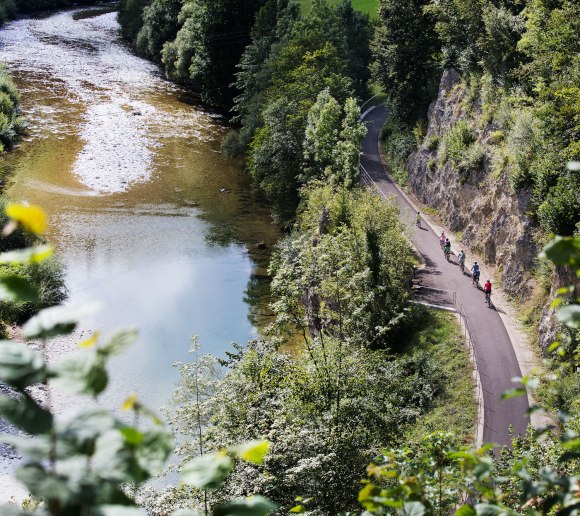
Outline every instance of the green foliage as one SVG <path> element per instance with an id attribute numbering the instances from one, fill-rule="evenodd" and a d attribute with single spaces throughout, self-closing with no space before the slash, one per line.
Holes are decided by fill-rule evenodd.
<path id="1" fill-rule="evenodd" d="M 436 35 L 434 30 L 435 24 L 434 18 L 425 8 L 428 4 L 427 0 L 415 0 L 404 2 L 393 0 L 381 0 L 379 4 L 379 22 L 372 45 L 374 57 L 372 68 L 374 80 L 381 85 L 387 95 L 393 115 L 410 124 L 417 118 L 423 116 L 436 88 L 438 66 L 437 59 L 438 48 Z"/>
<path id="2" fill-rule="evenodd" d="M 374 19 L 377 17 L 378 5 L 378 0 L 353 0 L 352 7 L 356 10 L 366 14 L 372 19 Z M 313 1 L 311 0 L 300 0 L 300 5 L 303 12 L 308 13 L 312 7 Z M 330 0 L 331 3 L 336 4 L 340 4 L 343 0 Z"/>
<path id="3" fill-rule="evenodd" d="M 411 423 L 430 406 L 443 384 L 443 378 L 436 365 L 425 353 L 420 352 L 401 357 L 389 357 L 385 352 L 360 349 L 329 336 L 310 342 L 307 349 L 297 350 L 292 357 L 279 352 L 269 343 L 252 343 L 231 357 L 227 364 L 229 368 L 223 379 L 210 381 L 212 394 L 196 402 L 197 387 L 207 393 L 202 370 L 188 365 L 188 373 L 183 374 L 179 394 L 178 416 L 172 418 L 172 424 L 186 435 L 191 435 L 191 414 L 200 408 L 208 416 L 203 425 L 204 433 L 201 441 L 206 450 L 220 449 L 232 443 L 267 435 L 271 443 L 270 450 L 261 465 L 241 464 L 232 471 L 221 491 L 211 495 L 218 498 L 249 490 L 258 485 L 261 493 L 280 503 L 283 511 L 294 506 L 296 493 L 310 500 L 307 507 L 328 514 L 336 514 L 343 509 L 356 508 L 357 475 L 382 443 L 392 442 L 401 427 Z M 199 452 L 195 447 L 188 446 L 180 448 L 186 459 Z"/>
<path id="4" fill-rule="evenodd" d="M 284 241 L 272 263 L 272 293 L 278 300 L 273 304 L 278 330 L 285 331 L 296 327 L 305 335 L 309 333 L 311 339 L 323 338 L 323 335 L 341 336 L 346 342 L 375 348 L 396 344 L 389 340 L 390 334 L 405 317 L 408 273 L 412 265 L 412 254 L 404 237 L 397 210 L 377 197 L 363 190 L 349 191 L 343 188 L 327 186 L 313 188 L 306 193 L 305 207 L 300 217 L 299 230 Z"/>
<path id="5" fill-rule="evenodd" d="M 418 306 L 413 308 L 413 313 L 408 322 L 398 333 L 398 340 L 405 343 L 405 349 L 410 352 L 421 350 L 428 352 L 435 362 L 441 365 L 441 370 L 445 377 L 445 384 L 432 409 L 422 416 L 407 430 L 401 441 L 406 444 L 421 447 L 420 443 L 427 435 L 444 430 L 453 433 L 455 442 L 463 444 L 472 444 L 475 435 L 476 407 L 474 400 L 474 385 L 473 378 L 465 372 L 472 368 L 464 333 L 455 315 Z"/>
<path id="6" fill-rule="evenodd" d="M 474 452 L 458 448 L 449 434 L 435 434 L 427 437 L 423 445 L 412 449 L 392 450 L 366 469 L 369 477 L 359 495 L 359 500 L 366 510 L 365 514 L 389 514 L 395 509 L 425 515 L 430 515 L 454 512 L 458 515 L 495 514 L 545 514 L 566 515 L 575 513 L 580 503 L 576 475 L 580 462 L 580 440 L 567 414 L 559 412 L 558 419 L 563 431 L 554 434 L 552 425 L 535 431 L 530 429 L 526 436 L 514 438 L 512 449 L 503 449 L 495 459 L 488 455 L 491 445 Z M 544 249 L 544 255 L 558 265 L 571 267 L 580 277 L 580 239 L 558 237 Z M 575 320 L 570 316 L 580 305 L 572 304 L 558 310 L 565 325 L 575 329 Z M 515 389 L 504 397 L 523 394 L 537 385 L 537 378 L 518 379 L 527 389 Z M 542 410 L 537 405 L 531 411 Z M 571 289 L 563 289 L 568 294 Z M 552 349 L 558 349 L 557 343 Z"/>
<path id="7" fill-rule="evenodd" d="M 16 12 L 16 7 L 15 0 L 0 0 L 0 25 L 10 20 L 15 16 Z"/>
<path id="8" fill-rule="evenodd" d="M 406 168 L 406 162 L 408 157 L 416 149 L 416 138 L 406 125 L 402 124 L 395 120 L 389 120 L 383 128 L 381 137 L 383 142 L 383 149 L 384 157 L 390 173 L 400 185 L 405 186 L 408 180 L 408 176 Z"/>
<path id="9" fill-rule="evenodd" d="M 432 134 L 425 139 L 424 144 L 425 148 L 426 148 L 431 151 L 434 151 L 438 149 L 439 143 L 439 136 L 436 134 Z"/>
<path id="10" fill-rule="evenodd" d="M 360 145 L 366 132 L 365 126 L 359 121 L 360 111 L 355 99 L 351 98 L 347 99 L 343 110 L 326 88 L 319 94 L 316 102 L 309 111 L 304 141 L 305 165 L 305 177 L 301 180 L 305 183 L 310 180 L 326 178 L 336 184 L 343 184 L 349 187 L 356 185 L 359 179 L 360 157 Z"/>
<path id="11" fill-rule="evenodd" d="M 183 0 L 153 0 L 143 9 L 142 20 L 142 25 L 136 35 L 126 35 L 132 39 L 136 38 L 135 44 L 137 51 L 156 61 L 161 61 L 161 53 L 163 46 L 166 42 L 173 41 L 177 35 L 178 29 L 178 17 L 183 5 Z M 127 21 L 123 24 L 127 27 Z"/>
<path id="12" fill-rule="evenodd" d="M 276 10 L 273 4 L 266 4 L 258 19 L 267 21 L 263 27 L 256 25 L 253 31 L 253 41 L 242 58 L 238 83 L 242 93 L 236 100 L 236 109 L 243 125 L 239 133 L 242 145 L 247 138 L 252 138 L 247 163 L 254 178 L 270 199 L 280 220 L 285 223 L 292 219 L 299 201 L 298 189 L 312 177 L 316 177 L 329 166 L 328 156 L 318 156 L 325 161 L 307 163 L 308 170 L 303 170 L 305 152 L 307 160 L 317 159 L 312 147 L 318 107 L 311 114 L 308 149 L 304 147 L 309 115 L 321 92 L 325 90 L 340 106 L 345 106 L 340 128 L 330 128 L 326 140 L 335 132 L 339 138 L 332 160 L 332 173 L 341 181 L 355 182 L 357 175 L 358 156 L 353 151 L 363 132 L 356 118 L 357 107 L 354 101 L 347 101 L 355 89 L 366 87 L 366 79 L 354 76 L 355 70 L 365 64 L 364 48 L 358 48 L 357 38 L 368 30 L 368 21 L 345 6 L 334 8 L 321 1 L 316 1 L 308 16 L 296 19 L 296 13 L 282 1 Z M 334 125 L 338 124 L 338 117 L 334 116 Z"/>
<path id="13" fill-rule="evenodd" d="M 444 134 L 442 141 L 442 149 L 440 154 L 440 158 L 442 162 L 448 161 L 461 172 L 467 172 L 480 169 L 483 165 L 484 151 L 481 146 L 476 143 L 476 137 L 474 132 L 469 123 L 464 120 L 460 120 Z"/>
<path id="14" fill-rule="evenodd" d="M 0 64 L 0 144 L 3 149 L 9 149 L 16 140 L 24 131 L 24 120 L 20 113 L 20 96 L 13 81 L 4 66 Z"/>
<path id="15" fill-rule="evenodd" d="M 121 27 L 121 33 L 123 37 L 131 41 L 134 41 L 142 27 L 144 10 L 150 2 L 149 0 L 119 0 L 118 21 Z"/>
<path id="16" fill-rule="evenodd" d="M 250 33 L 256 13 L 265 2 L 261 0 L 222 0 L 218 1 L 198 0 L 190 0 L 184 3 L 178 18 L 179 28 L 174 40 L 168 40 L 163 47 L 162 59 L 168 78 L 190 82 L 207 102 L 220 107 L 229 107 L 234 95 L 231 87 L 236 67 L 246 46 L 250 41 Z M 157 38 L 156 27 L 151 24 L 155 18 L 153 10 L 148 10 L 144 16 L 144 21 L 150 22 L 145 30 Z M 171 35 L 173 18 L 163 22 L 166 32 Z"/>

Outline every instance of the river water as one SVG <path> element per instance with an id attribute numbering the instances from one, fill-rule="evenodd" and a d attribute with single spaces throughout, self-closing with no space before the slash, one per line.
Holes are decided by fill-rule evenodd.
<path id="1" fill-rule="evenodd" d="M 223 159 L 218 146 L 226 130 L 221 119 L 192 103 L 182 89 L 164 80 L 156 66 L 133 55 L 120 41 L 115 12 L 76 20 L 70 10 L 39 19 L 22 19 L 0 29 L 0 62 L 6 63 L 21 90 L 24 113 L 31 127 L 19 149 L 2 157 L 0 173 L 8 180 L 6 192 L 10 198 L 41 205 L 50 215 L 49 237 L 65 266 L 70 301 L 100 300 L 104 307 L 95 317 L 85 320 L 72 338 L 53 342 L 51 352 L 54 357 L 73 348 L 77 339 L 85 338 L 96 328 L 107 334 L 121 327 L 134 326 L 140 329 L 140 341 L 112 365 L 114 379 L 103 398 L 108 405 L 117 408 L 130 391 L 136 391 L 145 402 L 156 409 L 168 402 L 178 376 L 174 363 L 188 360 L 191 335 L 199 335 L 203 351 L 223 355 L 233 341 L 244 342 L 257 335 L 255 314 L 263 312 L 267 298 L 264 279 L 269 249 L 279 235 L 266 206 L 257 199 L 239 163 Z"/>

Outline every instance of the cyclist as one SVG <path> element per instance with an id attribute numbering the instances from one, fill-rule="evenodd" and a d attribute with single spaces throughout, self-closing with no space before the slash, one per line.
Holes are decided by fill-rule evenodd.
<path id="1" fill-rule="evenodd" d="M 421 216 L 419 211 L 417 211 L 416 218 L 416 226 L 419 228 L 421 228 Z"/>
<path id="2" fill-rule="evenodd" d="M 444 244 L 445 246 L 446 238 L 444 232 L 442 232 L 439 238 L 440 245 L 443 250 Z"/>
<path id="3" fill-rule="evenodd" d="M 490 280 L 488 279 L 484 285 L 485 299 L 485 301 L 488 305 L 488 307 L 491 307 L 491 298 L 492 284 Z"/>
<path id="4" fill-rule="evenodd" d="M 448 262 L 451 251 L 451 243 L 449 239 L 447 238 L 444 245 L 444 254 L 447 260 Z"/>
<path id="5" fill-rule="evenodd" d="M 458 261 L 460 268 L 460 269 L 463 274 L 465 264 L 465 260 L 466 256 L 464 251 L 462 249 L 458 255 Z"/>
<path id="6" fill-rule="evenodd" d="M 478 263 L 476 260 L 473 265 L 471 269 L 472 275 L 472 280 L 473 284 L 477 285 L 480 275 L 480 268 Z"/>

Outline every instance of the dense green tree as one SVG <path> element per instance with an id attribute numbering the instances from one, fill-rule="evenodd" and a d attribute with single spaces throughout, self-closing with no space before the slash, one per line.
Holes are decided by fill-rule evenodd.
<path id="1" fill-rule="evenodd" d="M 154 0 L 144 8 L 142 17 L 143 23 L 136 37 L 136 47 L 139 52 L 154 60 L 159 61 L 161 58 L 161 51 L 164 44 L 175 39 L 178 29 L 178 17 L 183 5 L 183 0 Z"/>
<path id="2" fill-rule="evenodd" d="M 274 45 L 287 37 L 299 15 L 298 5 L 290 0 L 268 0 L 256 15 L 256 21 L 252 30 L 252 41 L 246 48 L 241 58 L 236 75 L 236 87 L 238 94 L 235 100 L 233 110 L 235 114 L 234 121 L 239 122 L 241 126 L 240 134 L 236 136 L 238 148 L 244 150 L 251 140 L 256 130 L 262 123 L 261 113 L 267 101 L 266 92 L 271 83 L 274 70 L 270 63 Z"/>
<path id="3" fill-rule="evenodd" d="M 315 338 L 332 335 L 361 346 L 378 348 L 390 345 L 390 333 L 404 316 L 406 306 L 408 273 L 412 262 L 411 254 L 395 207 L 385 203 L 379 198 L 363 190 L 352 191 L 327 185 L 309 190 L 299 222 L 299 230 L 283 242 L 272 263 L 273 274 L 272 291 L 278 300 L 273 306 L 281 329 L 288 323 Z"/>
<path id="4" fill-rule="evenodd" d="M 373 69 L 375 79 L 383 88 L 389 99 L 393 115 L 409 122 L 423 115 L 435 91 L 438 66 L 438 43 L 434 28 L 436 23 L 431 12 L 425 10 L 428 0 L 413 0 L 406 2 L 400 2 L 396 0 L 381 0 L 379 6 L 379 23 L 373 41 L 373 52 L 374 56 Z"/>
<path id="5" fill-rule="evenodd" d="M 0 0 L 0 25 L 13 18 L 16 13 L 16 5 L 15 0 Z"/>
<path id="6" fill-rule="evenodd" d="M 21 115 L 20 106 L 20 95 L 11 77 L 4 66 L 0 64 L 0 153 L 6 149 L 11 147 L 15 140 L 23 133 L 25 125 L 24 119 Z"/>
<path id="7" fill-rule="evenodd" d="M 151 0 L 120 0 L 119 2 L 118 19 L 123 37 L 132 42 L 134 42 L 143 24 L 143 14 L 144 10 L 149 4 Z"/>
<path id="8" fill-rule="evenodd" d="M 298 190 L 302 183 L 303 144 L 308 114 L 320 91 L 328 88 L 330 94 L 342 103 L 352 92 L 350 79 L 341 73 L 345 65 L 334 47 L 327 42 L 319 50 L 303 52 L 302 48 L 292 45 L 284 46 L 275 62 L 275 69 L 280 71 L 273 76 L 272 84 L 266 94 L 271 99 L 262 112 L 263 125 L 257 132 L 251 144 L 248 159 L 248 167 L 259 186 L 266 192 L 282 222 L 291 220 L 299 201 Z"/>
<path id="9" fill-rule="evenodd" d="M 179 16 L 180 28 L 174 41 L 169 42 L 164 46 L 162 57 L 168 77 L 178 80 L 190 82 L 201 95 L 204 100 L 221 107 L 229 107 L 234 96 L 232 84 L 236 67 L 245 48 L 250 43 L 250 33 L 256 13 L 266 0 L 221 0 L 217 1 L 201 0 L 189 0 L 184 5 Z"/>
<path id="10" fill-rule="evenodd" d="M 304 142 L 304 156 L 305 160 L 304 171 L 301 180 L 305 182 L 314 178 L 325 178 L 336 184 L 351 186 L 355 185 L 359 178 L 360 154 L 360 145 L 366 132 L 364 125 L 359 121 L 360 111 L 355 99 L 351 98 L 347 99 L 343 110 L 326 88 L 319 94 L 316 102 L 309 111 Z"/>

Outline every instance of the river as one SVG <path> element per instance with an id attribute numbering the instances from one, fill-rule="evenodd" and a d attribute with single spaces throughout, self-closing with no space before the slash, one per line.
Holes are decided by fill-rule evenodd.
<path id="1" fill-rule="evenodd" d="M 179 375 L 173 363 L 189 360 L 190 336 L 199 335 L 202 351 L 223 355 L 233 341 L 244 342 L 257 335 L 255 314 L 264 311 L 268 300 L 264 280 L 269 250 L 279 235 L 266 207 L 256 196 L 238 162 L 224 159 L 218 148 L 226 129 L 221 118 L 196 105 L 182 89 L 164 80 L 157 66 L 132 54 L 120 41 L 115 12 L 76 20 L 72 10 L 41 18 L 17 20 L 0 30 L 0 62 L 5 62 L 20 88 L 24 113 L 29 123 L 29 132 L 17 150 L 2 157 L 0 175 L 7 180 L 6 192 L 10 198 L 43 206 L 50 218 L 48 237 L 66 268 L 66 281 L 70 302 L 101 301 L 103 310 L 83 322 L 72 338 L 53 342 L 50 355 L 54 357 L 75 347 L 75 343 L 98 328 L 105 334 L 130 325 L 140 329 L 140 340 L 112 365 L 113 380 L 103 400 L 115 408 L 133 390 L 155 410 L 168 402 Z"/>

